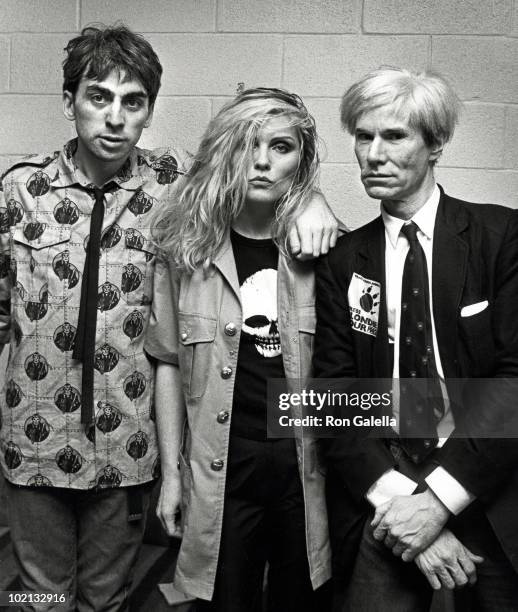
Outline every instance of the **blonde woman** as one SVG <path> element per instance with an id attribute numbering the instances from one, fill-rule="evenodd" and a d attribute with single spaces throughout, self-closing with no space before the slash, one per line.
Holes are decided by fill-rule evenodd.
<path id="1" fill-rule="evenodd" d="M 205 132 L 191 170 L 180 191 L 178 203 L 163 212 L 157 223 L 159 242 L 167 261 L 156 273 L 154 307 L 145 349 L 158 360 L 156 387 L 156 412 L 162 464 L 163 482 L 157 511 L 169 535 L 178 534 L 181 508 L 183 537 L 174 579 L 178 588 L 200 599 L 197 609 L 224 612 L 251 612 L 261 609 L 263 577 L 268 562 L 268 610 L 279 612 L 325 610 L 313 592 L 330 577 L 329 552 L 323 474 L 311 439 L 266 439 L 266 380 L 285 377 L 288 389 L 296 390 L 299 380 L 310 374 L 312 338 L 315 324 L 313 263 L 291 259 L 287 247 L 289 228 L 316 188 L 319 162 L 315 124 L 300 98 L 283 90 L 261 88 L 244 91 L 220 110 Z"/>

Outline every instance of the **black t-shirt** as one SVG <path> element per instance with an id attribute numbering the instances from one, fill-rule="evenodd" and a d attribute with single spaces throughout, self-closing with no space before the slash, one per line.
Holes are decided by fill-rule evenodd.
<path id="1" fill-rule="evenodd" d="M 278 250 L 272 239 L 253 239 L 243 236 L 232 230 L 231 241 L 239 280 L 243 313 L 243 322 L 239 348 L 233 402 L 232 433 L 249 439 L 260 440 L 266 439 L 267 379 L 285 377 L 277 319 L 277 282 Z"/>

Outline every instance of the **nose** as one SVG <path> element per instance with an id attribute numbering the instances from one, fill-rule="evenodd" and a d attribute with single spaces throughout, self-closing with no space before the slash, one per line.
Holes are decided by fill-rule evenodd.
<path id="1" fill-rule="evenodd" d="M 385 146 L 383 141 L 379 136 L 375 136 L 370 143 L 368 148 L 367 157 L 367 161 L 371 164 L 377 164 L 385 162 Z"/>
<path id="2" fill-rule="evenodd" d="M 115 100 L 107 107 L 106 118 L 106 123 L 110 126 L 115 128 L 119 128 L 123 126 L 125 122 L 124 110 L 119 100 Z"/>
<path id="3" fill-rule="evenodd" d="M 257 146 L 254 150 L 254 168 L 260 170 L 265 170 L 269 169 L 271 164 L 269 156 L 268 147 Z"/>

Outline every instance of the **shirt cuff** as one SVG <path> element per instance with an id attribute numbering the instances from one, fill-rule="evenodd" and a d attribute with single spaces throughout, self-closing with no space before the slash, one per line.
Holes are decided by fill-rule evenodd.
<path id="1" fill-rule="evenodd" d="M 476 497 L 468 491 L 452 476 L 442 467 L 440 465 L 425 478 L 425 482 L 433 492 L 448 509 L 453 515 L 457 515 L 465 509 Z"/>
<path id="2" fill-rule="evenodd" d="M 416 482 L 395 469 L 391 469 L 383 474 L 370 488 L 366 494 L 366 498 L 373 507 L 376 508 L 391 499 L 397 495 L 411 495 L 417 487 L 417 482 Z"/>

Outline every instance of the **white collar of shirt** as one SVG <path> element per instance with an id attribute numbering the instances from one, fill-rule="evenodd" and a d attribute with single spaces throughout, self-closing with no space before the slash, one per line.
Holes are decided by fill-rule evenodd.
<path id="1" fill-rule="evenodd" d="M 420 230 L 429 240 L 433 239 L 435 220 L 440 198 L 440 191 L 437 185 L 435 185 L 432 194 L 425 203 L 409 221 L 414 221 Z M 395 250 L 402 226 L 407 222 L 391 215 L 387 212 L 381 203 L 381 214 L 385 227 L 387 239 Z"/>

